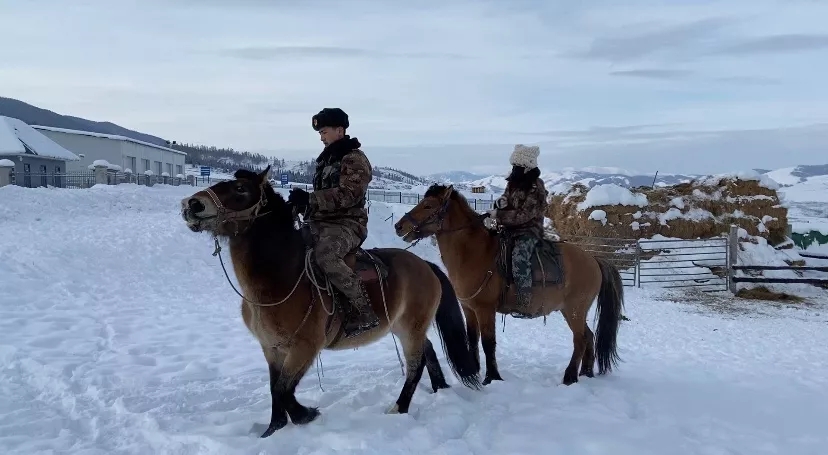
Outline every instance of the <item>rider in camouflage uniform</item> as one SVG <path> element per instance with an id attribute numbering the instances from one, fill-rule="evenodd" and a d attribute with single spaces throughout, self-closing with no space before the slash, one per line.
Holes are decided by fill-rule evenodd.
<path id="1" fill-rule="evenodd" d="M 372 177 L 372 167 L 366 155 L 360 149 L 361 145 L 357 138 L 345 134 L 349 124 L 347 113 L 338 108 L 326 108 L 312 117 L 313 128 L 318 132 L 325 147 L 316 160 L 316 168 L 313 180 L 313 192 L 309 193 L 301 189 L 292 189 L 288 201 L 302 213 L 308 221 L 315 241 L 314 259 L 333 284 L 347 296 L 351 303 L 351 314 L 344 325 L 344 336 L 350 337 L 377 326 L 380 321 L 369 304 L 363 284 L 356 274 L 344 261 L 345 256 L 359 247 L 367 238 L 368 213 L 365 207 L 367 190 Z"/>
<path id="2" fill-rule="evenodd" d="M 543 223 L 548 205 L 547 197 L 548 193 L 540 176 L 540 171 L 537 166 L 537 158 L 539 154 L 539 146 L 526 146 L 517 144 L 510 158 L 510 163 L 513 167 L 511 173 L 507 179 L 508 183 L 504 193 L 496 202 L 489 224 L 495 223 L 503 227 L 504 234 L 512 236 L 513 242 L 512 267 L 517 296 L 516 309 L 512 314 L 513 317 L 528 317 L 527 308 L 530 302 L 533 282 L 531 266 L 531 256 L 534 252 L 536 244 L 543 236 Z"/>

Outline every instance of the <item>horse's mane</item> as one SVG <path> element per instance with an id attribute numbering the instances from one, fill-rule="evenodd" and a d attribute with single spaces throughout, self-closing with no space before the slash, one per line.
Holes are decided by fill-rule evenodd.
<path id="1" fill-rule="evenodd" d="M 432 184 L 428 189 L 424 195 L 424 197 L 441 197 L 445 193 L 449 186 L 441 184 Z M 453 190 L 450 195 L 450 200 L 462 203 L 465 209 L 470 212 L 476 213 L 469 203 L 467 199 L 460 192 Z"/>
<path id="2" fill-rule="evenodd" d="M 295 230 L 294 225 L 294 218 L 292 212 L 292 208 L 283 197 L 281 193 L 276 192 L 268 180 L 263 187 L 266 197 L 267 203 L 262 209 L 260 214 L 270 213 L 256 221 L 256 224 L 266 225 L 269 229 L 288 230 Z M 256 181 L 260 179 L 259 174 L 245 169 L 239 169 L 234 174 L 234 178 Z"/>
<path id="3" fill-rule="evenodd" d="M 247 269 L 246 273 L 259 279 L 268 279 L 276 286 L 284 285 L 272 277 L 292 276 L 303 264 L 301 233 L 295 228 L 292 207 L 281 194 L 275 191 L 269 180 L 262 182 L 264 176 L 248 170 L 240 169 L 233 174 L 237 180 L 246 180 L 257 184 L 261 182 L 266 202 L 242 238 L 246 240 L 248 251 L 244 265 Z"/>

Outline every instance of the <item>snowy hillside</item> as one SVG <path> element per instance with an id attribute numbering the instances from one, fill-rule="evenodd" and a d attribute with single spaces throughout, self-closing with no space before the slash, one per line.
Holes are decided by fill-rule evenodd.
<path id="1" fill-rule="evenodd" d="M 780 169 L 768 172 L 766 175 L 778 183 L 783 187 L 781 191 L 785 194 L 786 200 L 793 202 L 821 202 L 828 203 L 828 165 L 820 165 L 808 166 L 804 165 L 793 167 Z"/>
<path id="2" fill-rule="evenodd" d="M 456 170 L 458 171 L 452 171 L 436 173 L 425 176 L 427 180 L 439 183 L 453 183 L 468 182 L 482 179 L 487 176 L 464 171 Z"/>
<path id="3" fill-rule="evenodd" d="M 788 207 L 788 218 L 794 233 L 803 234 L 818 232 L 823 236 L 828 236 L 828 165 L 803 165 L 770 171 L 766 175 L 781 185 L 779 192 L 784 198 L 783 204 Z M 809 251 L 828 254 L 828 244 L 821 244 L 815 243 L 808 247 Z"/>
<path id="4" fill-rule="evenodd" d="M 652 186 L 655 178 L 655 186 L 665 186 L 689 181 L 698 176 L 692 175 L 674 174 L 644 175 L 637 174 L 616 168 L 606 168 L 593 167 L 580 169 L 564 168 L 555 171 L 549 170 L 542 170 L 541 177 L 550 193 L 560 193 L 568 191 L 575 183 L 580 183 L 590 188 L 597 185 L 613 184 L 628 188 L 642 186 Z M 501 175 L 495 175 L 469 181 L 459 182 L 453 182 L 457 187 L 468 188 L 475 186 L 484 186 L 488 192 L 501 193 L 507 184 L 505 178 L 508 174 L 509 168 Z"/>
<path id="5" fill-rule="evenodd" d="M 399 170 L 385 167 L 375 167 L 372 181 L 370 185 L 371 189 L 391 191 L 401 191 L 417 193 L 423 193 L 428 184 L 426 180 Z M 278 182 L 282 173 L 286 173 L 290 184 L 310 184 L 315 167 L 315 163 L 308 161 L 295 161 L 280 159 L 275 159 L 270 163 L 272 180 Z M 218 169 L 211 169 L 211 179 L 231 179 L 234 171 L 229 171 Z M 186 165 L 184 174 L 200 176 L 200 167 L 196 165 Z M 263 170 L 268 164 L 249 166 L 257 170 Z M 226 169 L 236 169 L 236 166 L 232 165 Z"/>
<path id="6" fill-rule="evenodd" d="M 425 374 L 407 415 L 384 415 L 384 411 L 396 398 L 403 383 L 393 341 L 387 337 L 365 348 L 324 353 L 297 388 L 297 399 L 321 409 L 322 417 L 304 428 L 290 425 L 264 441 L 251 427 L 269 421 L 268 373 L 261 351 L 240 320 L 239 300 L 225 279 L 208 235 L 190 233 L 179 216 L 179 201 L 194 190 L 190 187 L 124 185 L 79 190 L 0 188 L 0 232 L 13 234 L 0 236 L 0 454 L 323 454 L 490 454 L 611 453 L 615 454 L 784 453 L 804 455 L 825 453 L 825 422 L 828 418 L 828 356 L 824 309 L 776 308 L 759 302 L 732 303 L 726 295 L 669 297 L 654 289 L 626 288 L 626 316 L 619 335 L 620 365 L 614 373 L 565 386 L 559 384 L 572 350 L 571 334 L 561 317 L 532 321 L 508 320 L 497 328 L 498 361 L 505 379 L 477 392 L 461 387 L 450 373 L 441 350 L 437 352 L 452 388 L 431 395 Z M 410 207 L 377 203 L 371 209 L 371 232 L 365 246 L 404 246 L 385 219 L 395 213 L 395 220 Z M 440 264 L 439 254 L 428 241 L 411 250 Z"/>

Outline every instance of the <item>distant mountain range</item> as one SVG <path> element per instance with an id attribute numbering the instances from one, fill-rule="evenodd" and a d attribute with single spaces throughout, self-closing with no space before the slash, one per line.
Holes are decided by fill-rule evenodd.
<path id="1" fill-rule="evenodd" d="M 309 183 L 315 166 L 312 162 L 316 156 L 310 156 L 308 160 L 296 162 L 237 150 L 230 148 L 182 143 L 171 145 L 163 138 L 128 129 L 110 122 L 100 122 L 61 114 L 34 106 L 16 99 L 0 97 L 0 115 L 16 118 L 30 125 L 39 125 L 109 134 L 122 136 L 162 146 L 168 146 L 187 153 L 186 164 L 210 166 L 220 172 L 231 174 L 239 168 L 254 170 L 261 170 L 271 164 L 274 173 L 288 173 L 292 182 Z M 412 175 L 401 170 L 385 167 L 374 168 L 375 186 L 394 190 L 403 189 L 410 189 L 427 183 L 426 179 Z"/>
<path id="2" fill-rule="evenodd" d="M 71 116 L 59 114 L 49 110 L 43 109 L 15 99 L 0 97 L 0 115 L 16 118 L 30 125 L 39 125 L 70 129 L 81 130 L 105 134 L 119 135 L 163 146 L 167 145 L 165 139 L 125 128 L 110 122 L 99 122 Z"/>
<path id="3" fill-rule="evenodd" d="M 624 187 L 655 186 L 667 186 L 689 181 L 700 176 L 692 174 L 672 174 L 642 175 L 630 173 L 620 169 L 591 169 L 587 170 L 581 169 L 566 168 L 556 171 L 542 171 L 541 176 L 549 192 L 566 192 L 574 183 L 580 183 L 590 188 L 597 185 L 608 184 L 614 184 Z M 487 192 L 500 193 L 506 188 L 505 171 L 503 175 L 497 175 L 461 182 L 454 181 L 455 186 L 466 189 L 473 187 L 485 187 Z M 453 173 L 444 173 L 450 175 Z"/>
<path id="4" fill-rule="evenodd" d="M 467 182 L 485 178 L 486 176 L 482 174 L 477 174 L 465 171 L 450 171 L 448 172 L 444 172 L 436 173 L 425 176 L 425 179 L 433 182 L 442 183 Z"/>
<path id="5" fill-rule="evenodd" d="M 291 181 L 309 182 L 315 156 L 309 156 L 307 161 L 287 162 L 283 159 L 212 146 L 178 144 L 171 146 L 188 153 L 187 164 L 198 165 L 208 165 L 231 174 L 238 168 L 262 169 L 271 164 L 275 171 L 291 173 Z M 566 191 L 573 183 L 581 183 L 590 188 L 596 185 L 613 183 L 624 187 L 675 185 L 701 176 L 693 174 L 668 174 L 648 175 L 634 174 L 622 169 L 593 167 L 580 169 L 569 168 L 543 171 L 542 176 L 548 189 L 552 192 Z M 163 146 L 170 146 L 163 138 L 129 129 L 106 121 L 100 122 L 57 113 L 11 98 L 0 97 L 0 115 L 17 118 L 31 125 L 35 124 L 63 128 L 119 135 Z M 486 176 L 462 170 L 435 173 L 422 177 L 413 175 L 402 170 L 386 167 L 374 168 L 375 186 L 392 190 L 418 191 L 432 183 L 450 183 L 461 189 L 483 186 L 490 193 L 501 193 L 506 185 L 505 176 L 509 169 L 504 169 L 503 174 Z M 784 187 L 808 183 L 811 189 L 813 183 L 828 179 L 828 164 L 822 165 L 806 165 L 776 170 L 754 169 L 758 173 L 767 175 Z M 823 188 L 821 183 L 811 191 L 820 192 Z"/>

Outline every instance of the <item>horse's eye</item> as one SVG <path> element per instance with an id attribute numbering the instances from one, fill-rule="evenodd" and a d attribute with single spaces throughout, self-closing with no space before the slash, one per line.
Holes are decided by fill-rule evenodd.
<path id="1" fill-rule="evenodd" d="M 246 191 L 244 185 L 240 184 L 237 184 L 235 190 L 240 193 L 244 193 Z"/>

